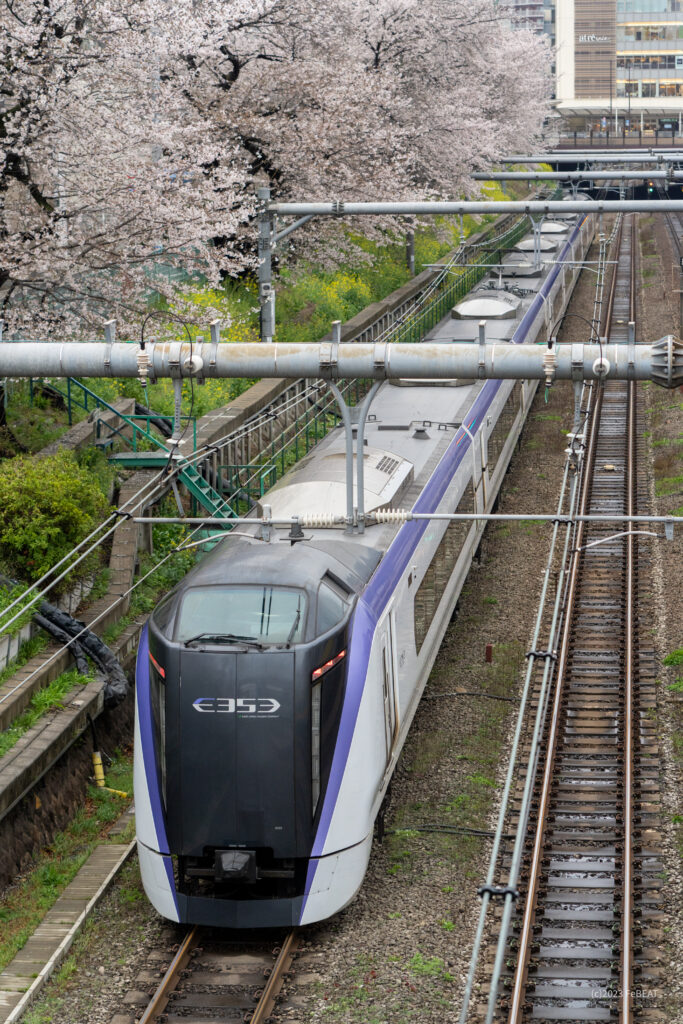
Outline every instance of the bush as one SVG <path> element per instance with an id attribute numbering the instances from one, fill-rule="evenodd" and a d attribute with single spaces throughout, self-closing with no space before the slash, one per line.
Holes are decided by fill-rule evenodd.
<path id="1" fill-rule="evenodd" d="M 86 469 L 82 469 L 71 452 L 60 451 L 55 455 L 45 458 L 21 456 L 0 465 L 0 565 L 11 576 L 32 583 L 63 557 L 106 517 L 109 507 L 101 488 Z M 63 584 L 62 589 L 92 572 L 99 563 L 99 552 L 83 560 Z"/>

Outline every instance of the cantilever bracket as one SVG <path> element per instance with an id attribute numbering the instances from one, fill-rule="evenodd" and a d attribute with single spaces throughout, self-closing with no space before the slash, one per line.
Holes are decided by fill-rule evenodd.
<path id="1" fill-rule="evenodd" d="M 370 406 L 380 386 L 381 381 L 375 381 L 359 405 L 349 407 L 338 387 L 333 381 L 329 381 L 329 386 L 338 403 L 345 431 L 346 450 L 345 454 L 346 478 L 346 533 L 364 532 L 365 526 L 364 493 L 364 438 L 365 426 Z M 354 425 L 355 423 L 356 455 L 356 506 L 354 506 Z"/>

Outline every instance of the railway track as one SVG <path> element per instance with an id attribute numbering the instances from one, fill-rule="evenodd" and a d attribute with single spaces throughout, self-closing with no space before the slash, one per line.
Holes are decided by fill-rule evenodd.
<path id="1" fill-rule="evenodd" d="M 672 243 L 674 259 L 680 260 L 683 255 L 683 218 L 680 214 L 669 211 L 665 213 L 665 221 Z"/>
<path id="2" fill-rule="evenodd" d="M 583 521 L 576 527 L 563 597 L 564 625 L 557 647 L 546 654 L 554 660 L 553 682 L 534 784 L 517 905 L 510 930 L 494 1019 L 516 1024 L 527 1021 L 618 1021 L 629 1024 L 649 1005 L 657 983 L 656 947 L 662 869 L 658 854 L 657 742 L 652 710 L 656 702 L 653 658 L 640 648 L 645 617 L 637 570 L 644 557 L 636 526 Z M 581 514 L 637 514 L 646 496 L 638 472 L 638 400 L 634 383 L 609 382 L 595 389 L 578 509 Z M 612 279 L 604 332 L 610 342 L 629 342 L 629 321 L 635 321 L 636 226 L 634 217 L 625 219 L 620 235 L 618 265 Z M 502 848 L 501 868 L 509 866 L 514 852 L 510 843 Z M 524 785 L 527 770 L 519 768 L 518 796 Z M 519 818 L 519 799 L 512 817 Z"/>
<path id="3" fill-rule="evenodd" d="M 136 987 L 125 999 L 126 1009 L 113 1017 L 112 1024 L 153 1024 L 160 1022 L 191 1024 L 204 1024 L 208 1021 L 239 1022 L 246 1024 L 265 1024 L 269 1019 L 296 954 L 300 940 L 297 930 L 266 938 L 225 938 L 223 932 L 195 927 L 186 932 L 166 970 L 144 970 L 136 980 Z M 154 985 L 160 973 L 164 976 Z"/>

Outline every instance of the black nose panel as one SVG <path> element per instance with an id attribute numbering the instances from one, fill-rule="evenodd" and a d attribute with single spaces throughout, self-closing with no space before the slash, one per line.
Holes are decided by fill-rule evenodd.
<path id="1" fill-rule="evenodd" d="M 296 856 L 296 787 L 294 753 L 295 654 L 291 651 L 224 651 L 213 647 L 209 650 L 188 649 L 181 652 L 178 718 L 178 748 L 182 767 L 177 778 L 182 788 L 179 801 L 169 800 L 169 817 L 177 817 L 170 829 L 180 837 L 181 853 L 200 857 L 205 847 L 272 848 L 275 857 Z"/>

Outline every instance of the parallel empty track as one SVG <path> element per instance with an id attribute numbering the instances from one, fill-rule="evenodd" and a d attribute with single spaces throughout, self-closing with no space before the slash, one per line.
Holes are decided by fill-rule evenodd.
<path id="1" fill-rule="evenodd" d="M 657 848 L 657 755 L 655 725 L 650 715 L 655 699 L 652 658 L 639 652 L 643 616 L 638 589 L 639 539 L 637 525 L 585 522 L 577 526 L 565 602 L 564 629 L 556 655 L 554 685 L 536 782 L 517 912 L 508 948 L 507 972 L 498 1006 L 500 1019 L 515 1024 L 524 1021 L 620 1021 L 624 1024 L 634 1021 L 656 987 L 656 929 L 661 869 Z M 637 399 L 634 383 L 610 382 L 598 387 L 586 450 L 580 505 L 581 514 L 636 514 L 639 510 Z M 635 319 L 635 218 L 626 218 L 621 235 L 619 261 L 612 284 L 606 333 L 609 341 L 628 344 L 629 321 Z"/>

